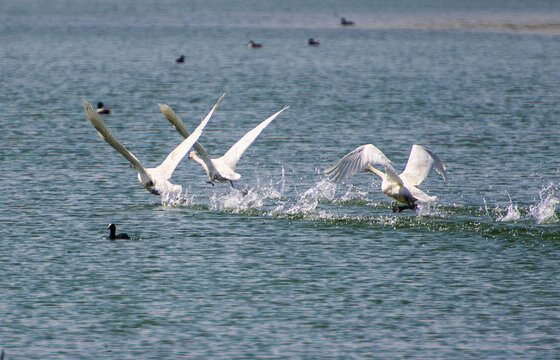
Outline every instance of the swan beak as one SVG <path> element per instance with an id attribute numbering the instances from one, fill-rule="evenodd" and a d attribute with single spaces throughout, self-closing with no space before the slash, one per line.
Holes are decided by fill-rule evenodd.
<path id="1" fill-rule="evenodd" d="M 157 195 L 161 195 L 160 192 L 152 188 L 151 187 L 150 191 L 152 194 Z"/>

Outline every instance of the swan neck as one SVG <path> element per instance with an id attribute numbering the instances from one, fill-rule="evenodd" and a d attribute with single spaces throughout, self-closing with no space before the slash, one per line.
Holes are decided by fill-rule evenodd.
<path id="1" fill-rule="evenodd" d="M 385 179 L 386 175 L 385 173 L 372 166 L 371 164 L 368 164 L 366 168 L 366 170 L 375 174 L 381 178 L 381 179 Z"/>
<path id="2" fill-rule="evenodd" d="M 192 153 L 192 159 L 194 160 L 202 166 L 207 173 L 209 173 L 209 170 L 207 165 L 206 162 L 195 153 Z"/>

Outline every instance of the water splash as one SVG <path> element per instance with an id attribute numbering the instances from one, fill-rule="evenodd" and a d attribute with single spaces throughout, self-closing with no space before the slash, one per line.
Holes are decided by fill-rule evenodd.
<path id="1" fill-rule="evenodd" d="M 553 183 L 548 186 L 544 188 L 539 192 L 539 196 L 540 200 L 538 204 L 533 206 L 529 206 L 529 212 L 531 216 L 535 219 L 538 224 L 546 224 L 555 223 L 559 220 L 556 214 L 556 206 L 560 201 L 556 195 L 557 190 Z"/>
<path id="2" fill-rule="evenodd" d="M 441 210 L 437 208 L 437 206 L 435 202 L 423 202 L 425 203 L 418 202 L 416 206 L 416 216 L 419 217 L 442 217 L 445 215 L 444 214 Z"/>
<path id="3" fill-rule="evenodd" d="M 519 210 L 517 204 L 514 204 L 510 196 L 508 195 L 510 202 L 510 203 L 506 209 L 506 214 L 502 215 L 500 210 L 499 207 L 496 207 L 496 211 L 497 211 L 499 215 L 496 220 L 496 221 L 507 222 L 516 221 L 520 219 L 521 215 Z"/>
<path id="4" fill-rule="evenodd" d="M 331 201 L 333 200 L 335 195 L 336 189 L 336 185 L 327 179 L 322 179 L 314 186 L 303 193 L 294 205 L 291 206 L 286 212 L 289 214 L 304 213 L 308 213 L 313 211 L 316 209 L 320 199 L 327 199 Z"/>
<path id="5" fill-rule="evenodd" d="M 341 197 L 339 201 L 342 202 L 351 202 L 357 200 L 367 200 L 367 191 L 362 190 L 360 187 L 356 187 L 352 185 L 350 185 L 346 193 Z"/>
<path id="6" fill-rule="evenodd" d="M 192 204 L 194 200 L 194 195 L 189 195 L 185 190 L 184 194 L 182 187 L 180 191 L 166 192 L 162 193 L 160 199 L 162 206 L 187 206 Z"/>
<path id="7" fill-rule="evenodd" d="M 236 212 L 252 209 L 260 209 L 267 204 L 267 200 L 270 199 L 276 200 L 281 199 L 284 187 L 284 171 L 282 168 L 282 176 L 280 180 L 276 182 L 269 180 L 269 183 L 264 185 L 260 184 L 260 180 L 257 181 L 257 185 L 252 188 L 240 189 L 231 187 L 227 193 L 213 194 L 210 199 L 210 208 L 216 210 L 232 210 Z"/>

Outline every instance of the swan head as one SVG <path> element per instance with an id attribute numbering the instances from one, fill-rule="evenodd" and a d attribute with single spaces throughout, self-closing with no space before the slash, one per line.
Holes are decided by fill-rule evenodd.
<path id="1" fill-rule="evenodd" d="M 153 173 L 147 174 L 141 174 L 139 171 L 138 176 L 138 180 L 145 189 L 149 192 L 155 195 L 161 195 L 161 191 L 159 191 L 159 186 L 156 185 L 157 181 L 154 180 L 154 175 Z M 147 172 L 152 172 L 150 171 L 154 169 L 146 169 Z"/>
<path id="2" fill-rule="evenodd" d="M 153 181 L 149 180 L 144 186 L 149 192 L 155 195 L 161 195 L 161 193 L 157 190 L 155 189 Z"/>
<path id="3" fill-rule="evenodd" d="M 188 157 L 190 159 L 194 159 L 196 156 L 196 152 L 194 151 L 190 151 Z"/>

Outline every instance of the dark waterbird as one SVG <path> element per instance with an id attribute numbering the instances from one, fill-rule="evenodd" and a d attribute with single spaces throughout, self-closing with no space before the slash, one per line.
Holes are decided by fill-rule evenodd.
<path id="1" fill-rule="evenodd" d="M 110 230 L 109 238 L 110 240 L 121 239 L 131 239 L 129 235 L 126 233 L 122 233 L 116 234 L 116 226 L 112 223 L 110 223 L 107 228 L 109 230 Z"/>
<path id="2" fill-rule="evenodd" d="M 320 42 L 313 39 L 314 38 L 309 38 L 308 41 L 308 45 L 312 46 L 316 46 L 320 45 Z"/>
<path id="3" fill-rule="evenodd" d="M 347 21 L 345 17 L 342 17 L 341 20 L 341 25 L 346 26 L 350 26 L 356 24 L 352 21 L 348 20 Z"/>
<path id="4" fill-rule="evenodd" d="M 262 46 L 263 45 L 259 43 L 255 43 L 255 41 L 251 40 L 250 40 L 248 44 L 248 47 L 251 48 L 261 48 Z"/>
<path id="5" fill-rule="evenodd" d="M 179 63 L 184 63 L 185 57 L 186 56 L 182 55 L 180 57 L 176 59 L 176 62 Z"/>
<path id="6" fill-rule="evenodd" d="M 111 112 L 110 110 L 105 108 L 103 102 L 98 102 L 97 107 L 97 113 L 100 114 L 110 114 Z"/>

